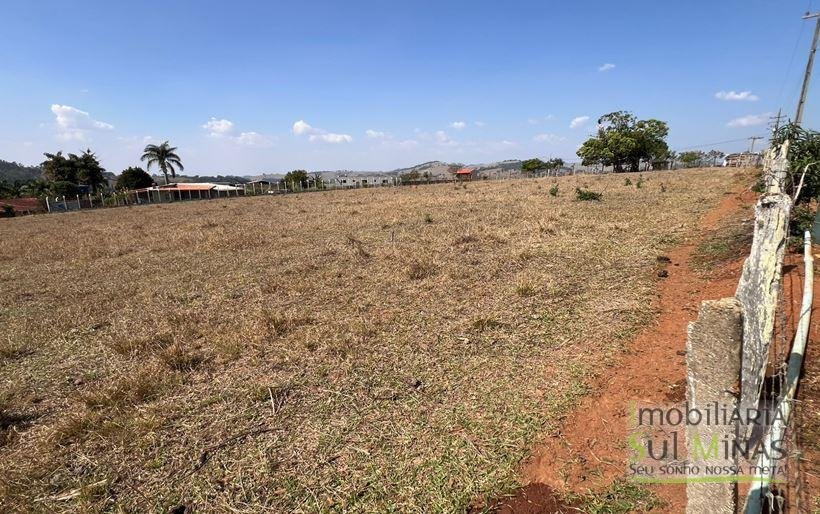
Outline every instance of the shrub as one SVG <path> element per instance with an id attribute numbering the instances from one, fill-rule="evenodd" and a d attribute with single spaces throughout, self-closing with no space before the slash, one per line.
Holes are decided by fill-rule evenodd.
<path id="1" fill-rule="evenodd" d="M 642 188 L 644 180 L 642 176 L 639 176 L 639 177 L 635 184 L 638 189 Z"/>
<path id="2" fill-rule="evenodd" d="M 624 181 L 624 186 L 630 186 L 632 185 L 632 181 L 627 176 Z"/>
<path id="3" fill-rule="evenodd" d="M 549 194 L 552 196 L 557 197 L 559 194 L 559 188 L 557 184 L 554 184 L 549 190 Z"/>
<path id="4" fill-rule="evenodd" d="M 582 201 L 601 201 L 603 195 L 602 193 L 576 187 L 576 196 L 577 200 Z"/>
<path id="5" fill-rule="evenodd" d="M 801 238 L 804 234 L 804 231 L 812 229 L 814 221 L 814 214 L 808 205 L 804 204 L 800 204 L 793 208 L 789 227 L 791 235 Z"/>
<path id="6" fill-rule="evenodd" d="M 425 214 L 423 218 L 424 222 L 428 224 L 433 223 L 433 219 L 431 215 L 428 213 L 426 214 Z"/>

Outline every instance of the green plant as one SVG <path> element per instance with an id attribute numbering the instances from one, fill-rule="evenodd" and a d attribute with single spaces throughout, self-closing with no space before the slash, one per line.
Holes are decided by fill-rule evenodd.
<path id="1" fill-rule="evenodd" d="M 599 117 L 597 135 L 586 140 L 576 153 L 581 158 L 584 165 L 600 164 L 605 166 L 613 165 L 615 172 L 622 172 L 627 168 L 631 171 L 638 171 L 641 160 L 655 161 L 669 153 L 666 138 L 669 130 L 667 123 L 656 119 L 639 120 L 632 113 L 625 111 L 616 111 Z"/>
<path id="2" fill-rule="evenodd" d="M 630 186 L 632 185 L 632 181 L 627 176 L 624 181 L 624 186 Z"/>
<path id="3" fill-rule="evenodd" d="M 793 208 L 789 227 L 791 235 L 802 238 L 803 235 L 806 230 L 811 230 L 814 222 L 815 215 L 807 204 L 799 204 Z"/>
<path id="4" fill-rule="evenodd" d="M 424 222 L 428 224 L 430 224 L 434 221 L 432 217 L 429 213 L 426 213 L 423 218 Z"/>
<path id="5" fill-rule="evenodd" d="M 149 171 L 153 165 L 157 165 L 160 169 L 164 176 L 165 183 L 168 184 L 168 176 L 170 171 L 171 178 L 175 178 L 177 170 L 184 171 L 180 156 L 176 153 L 177 147 L 171 147 L 167 140 L 160 145 L 150 144 L 145 147 L 143 155 L 141 157 L 141 161 L 147 161 L 147 167 Z"/>
<path id="6" fill-rule="evenodd" d="M 576 199 L 580 201 L 601 201 L 602 199 L 603 193 L 592 191 L 587 189 L 583 189 L 576 187 Z"/>
<path id="7" fill-rule="evenodd" d="M 549 194 L 552 196 L 557 197 L 559 194 L 559 186 L 556 184 L 554 184 L 549 190 Z"/>
<path id="8" fill-rule="evenodd" d="M 642 175 L 639 175 L 639 177 L 635 184 L 636 186 L 636 188 L 641 189 L 643 186 L 644 179 L 643 179 Z"/>

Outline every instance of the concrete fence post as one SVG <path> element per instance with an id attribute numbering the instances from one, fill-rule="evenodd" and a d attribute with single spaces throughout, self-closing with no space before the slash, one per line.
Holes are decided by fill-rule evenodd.
<path id="1" fill-rule="evenodd" d="M 706 412 L 716 406 L 733 411 L 737 405 L 737 391 L 741 372 L 742 312 L 740 302 L 735 298 L 724 299 L 702 302 L 697 320 L 689 324 L 687 343 L 687 404 L 689 411 Z M 737 464 L 731 455 L 719 450 L 709 455 L 707 460 L 703 448 L 716 438 L 721 441 L 729 441 L 729 448 L 738 436 L 738 426 L 704 422 L 696 424 L 687 424 L 687 437 L 688 463 L 703 470 L 705 466 L 731 466 Z M 711 483 L 696 481 L 704 474 L 688 475 L 686 514 L 735 514 L 737 502 L 737 484 L 733 482 Z"/>

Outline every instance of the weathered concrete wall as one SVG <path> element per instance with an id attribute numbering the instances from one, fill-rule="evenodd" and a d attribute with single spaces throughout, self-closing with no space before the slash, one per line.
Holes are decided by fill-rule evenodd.
<path id="1" fill-rule="evenodd" d="M 742 311 L 740 302 L 735 298 L 726 298 L 702 303 L 698 319 L 689 325 L 687 344 L 687 395 L 688 407 L 705 411 L 716 402 L 722 407 L 733 409 L 737 406 L 737 390 L 741 369 L 742 323 Z M 687 483 L 687 514 L 734 514 L 737 502 L 737 483 Z M 695 461 L 695 437 L 702 442 L 710 441 L 716 434 L 720 440 L 734 441 L 737 436 L 737 427 L 702 423 L 704 424 L 687 426 L 688 463 L 704 465 L 704 461 Z M 708 465 L 727 466 L 735 464 L 734 459 L 721 453 L 708 459 Z"/>
<path id="2" fill-rule="evenodd" d="M 782 193 L 763 195 L 757 205 L 753 240 L 750 255 L 745 262 L 735 297 L 741 302 L 743 318 L 743 362 L 740 404 L 741 410 L 757 407 L 764 376 L 770 343 L 773 338 L 775 319 L 782 278 L 781 272 L 786 241 L 786 232 L 792 204 L 790 197 Z"/>

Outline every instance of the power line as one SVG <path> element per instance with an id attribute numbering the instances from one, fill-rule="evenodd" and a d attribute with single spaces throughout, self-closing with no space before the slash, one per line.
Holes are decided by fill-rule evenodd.
<path id="1" fill-rule="evenodd" d="M 706 148 L 720 145 L 725 144 L 739 142 L 744 141 L 748 141 L 751 137 L 746 137 L 738 139 L 721 141 L 713 143 L 710 143 L 692 146 L 682 148 L 679 150 L 692 150 L 702 148 Z M 758 139 L 762 139 L 762 136 L 752 136 Z"/>
<path id="2" fill-rule="evenodd" d="M 769 126 L 773 133 L 778 131 L 779 128 L 783 119 L 787 119 L 786 115 L 782 114 L 782 108 L 779 108 L 777 116 L 771 116 Z"/>

